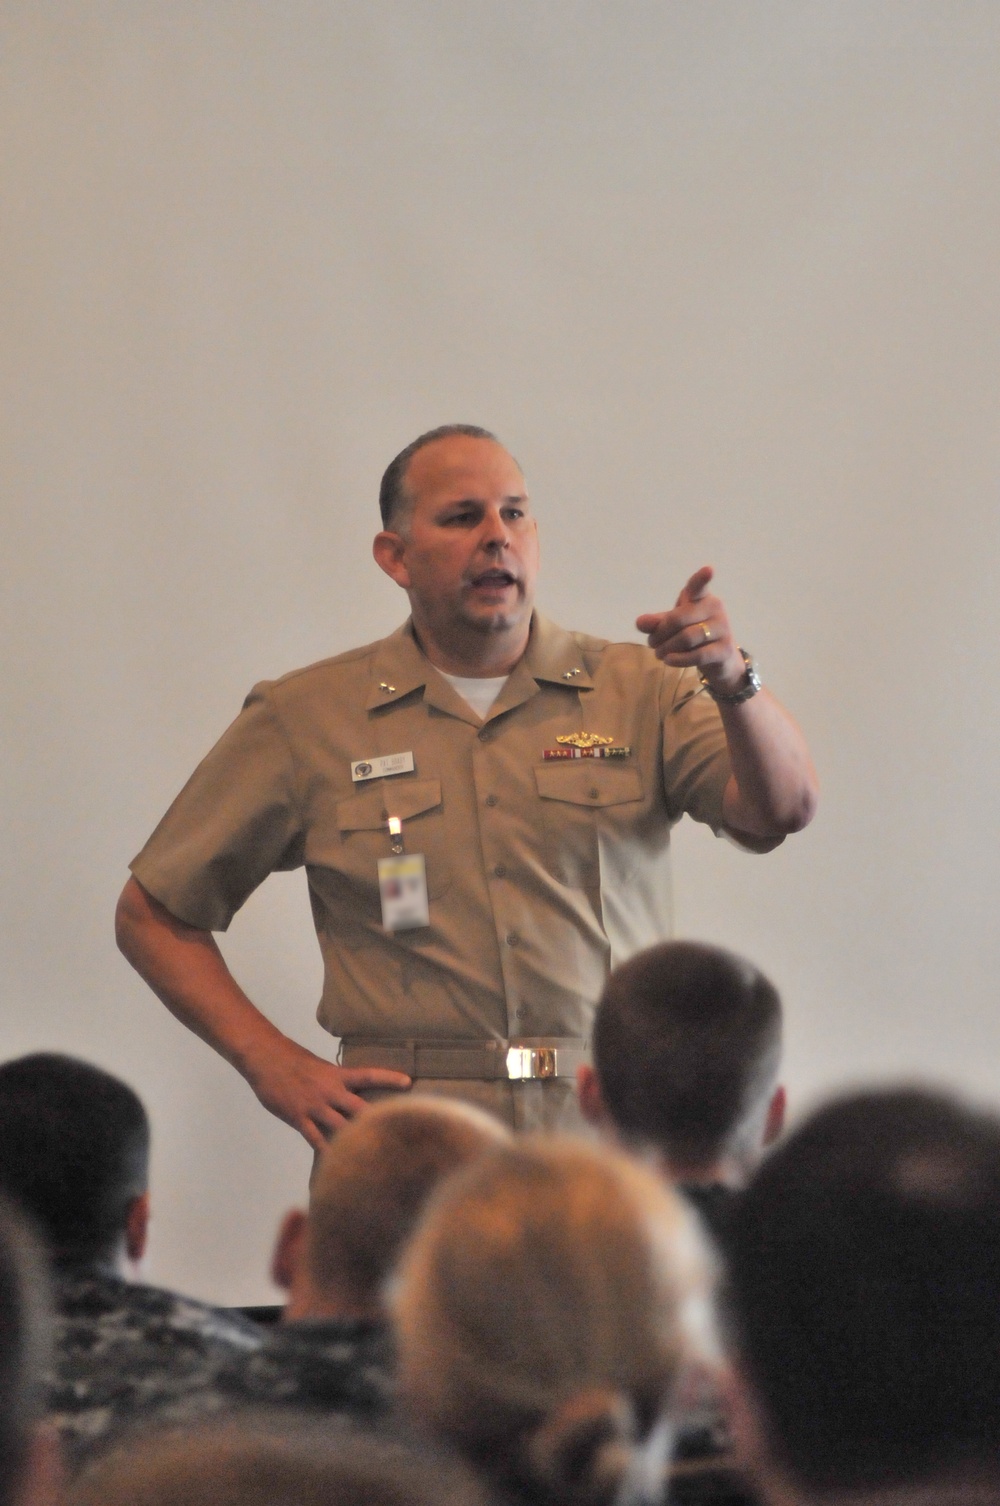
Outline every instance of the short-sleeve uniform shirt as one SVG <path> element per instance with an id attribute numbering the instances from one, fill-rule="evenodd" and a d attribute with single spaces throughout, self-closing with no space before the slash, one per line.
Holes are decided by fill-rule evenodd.
<path id="1" fill-rule="evenodd" d="M 535 614 L 527 650 L 483 722 L 421 652 L 409 622 L 386 639 L 254 687 L 237 719 L 193 774 L 131 867 L 139 882 L 175 916 L 203 929 L 226 930 L 235 912 L 270 871 L 304 866 L 326 975 L 317 1018 L 341 1037 L 498 1040 L 522 1037 L 586 1037 L 609 967 L 671 933 L 668 838 L 684 812 L 720 831 L 730 765 L 718 710 L 693 671 L 667 668 L 642 644 L 616 644 L 563 630 Z M 401 818 L 406 851 L 425 855 L 430 924 L 390 934 L 382 925 L 377 863 L 390 853 L 389 816 Z M 581 733 L 607 738 L 627 755 L 546 759 L 562 738 Z M 359 783 L 352 778 L 352 764 L 411 752 L 412 771 Z"/>

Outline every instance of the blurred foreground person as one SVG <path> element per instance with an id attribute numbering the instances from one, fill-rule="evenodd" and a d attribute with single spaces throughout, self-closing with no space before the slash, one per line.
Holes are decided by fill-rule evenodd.
<path id="1" fill-rule="evenodd" d="M 779 1081 L 782 1050 L 782 1005 L 775 986 L 749 961 L 720 947 L 680 940 L 646 949 L 613 971 L 605 987 L 594 1022 L 593 1065 L 579 1068 L 578 1089 L 583 1115 L 604 1134 L 658 1167 L 695 1205 L 714 1236 L 721 1237 L 739 1191 L 783 1127 L 786 1094 Z M 709 1386 L 698 1397 L 689 1397 L 675 1443 L 671 1487 L 674 1506 L 689 1506 L 706 1501 L 740 1503 L 748 1499 L 748 1487 L 736 1465 L 728 1422 L 720 1395 Z"/>
<path id="2" fill-rule="evenodd" d="M 611 973 L 600 1002 L 594 1026 L 593 1065 L 579 1068 L 578 1087 L 584 1117 L 631 1149 L 652 1157 L 695 1203 L 715 1233 L 725 1218 L 733 1191 L 742 1186 L 783 1126 L 786 1090 L 778 1082 L 782 1044 L 782 1007 L 776 988 L 753 964 L 716 946 L 684 941 L 663 943 L 638 954 Z"/>
<path id="3" fill-rule="evenodd" d="M 44 1403 L 43 1371 L 48 1361 L 50 1341 L 50 1317 L 43 1253 L 29 1233 L 17 1211 L 0 1198 L 0 1506 L 47 1506 L 56 1499 L 60 1476 L 56 1439 L 43 1425 Z"/>
<path id="4" fill-rule="evenodd" d="M 670 1446 L 672 1401 L 687 1368 L 710 1353 L 706 1257 L 692 1215 L 655 1175 L 625 1158 L 577 1142 L 531 1139 L 497 1152 L 443 1188 L 404 1258 L 394 1299 L 400 1349 L 400 1391 L 402 1407 L 433 1434 L 455 1446 L 510 1500 L 556 1506 L 618 1506 L 661 1499 Z"/>
<path id="5" fill-rule="evenodd" d="M 69 1491 L 64 1506 L 489 1506 L 474 1476 L 456 1460 L 411 1443 L 376 1437 L 343 1427 L 304 1427 L 263 1415 L 237 1424 L 203 1424 L 183 1434 L 177 1432 L 140 1438 L 131 1451 L 112 1454 L 91 1466 Z"/>
<path id="6" fill-rule="evenodd" d="M 262 1343 L 260 1328 L 235 1314 L 127 1279 L 125 1272 L 145 1251 L 149 1216 L 149 1122 L 141 1101 L 129 1086 L 106 1072 L 69 1056 L 41 1053 L 0 1064 L 0 1190 L 25 1208 L 47 1241 L 53 1262 L 55 1353 L 46 1377 L 49 1411 L 60 1432 L 70 1466 L 76 1466 L 120 1427 L 159 1416 L 182 1418 L 222 1365 Z"/>
<path id="7" fill-rule="evenodd" d="M 289 1405 L 375 1416 L 390 1404 L 393 1351 L 383 1297 L 385 1284 L 429 1199 L 444 1179 L 507 1141 L 509 1133 L 496 1118 L 462 1103 L 415 1095 L 379 1103 L 351 1122 L 325 1147 L 313 1179 L 308 1211 L 294 1210 L 285 1217 L 277 1242 L 272 1275 L 290 1293 L 281 1324 L 270 1333 L 263 1348 L 235 1365 L 227 1377 L 232 1401 Z"/>
<path id="8" fill-rule="evenodd" d="M 736 1369 L 734 1423 L 740 1445 L 767 1501 L 777 1506 L 820 1501 L 936 1503 L 982 1503 L 1000 1500 L 1000 1120 L 936 1092 L 901 1089 L 856 1094 L 820 1110 L 765 1163 L 735 1210 L 730 1239 L 730 1297 Z"/>

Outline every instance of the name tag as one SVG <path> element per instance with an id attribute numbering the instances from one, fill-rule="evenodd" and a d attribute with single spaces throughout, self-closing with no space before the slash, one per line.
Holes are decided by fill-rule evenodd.
<path id="1" fill-rule="evenodd" d="M 403 854 L 380 859 L 378 863 L 378 877 L 381 901 L 383 927 L 392 932 L 429 926 L 429 911 L 424 854 Z"/>
<path id="2" fill-rule="evenodd" d="M 391 776 L 414 771 L 415 765 L 412 751 L 407 751 L 351 763 L 351 774 L 353 782 L 362 782 L 375 778 Z"/>

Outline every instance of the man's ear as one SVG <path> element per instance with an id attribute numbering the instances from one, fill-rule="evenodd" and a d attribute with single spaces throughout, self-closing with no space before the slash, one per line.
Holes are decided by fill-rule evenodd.
<path id="1" fill-rule="evenodd" d="M 292 1209 L 284 1216 L 279 1231 L 271 1262 L 271 1276 L 275 1285 L 284 1290 L 291 1292 L 305 1256 L 305 1246 L 308 1217 L 304 1209 Z"/>
<path id="2" fill-rule="evenodd" d="M 603 1129 L 607 1126 L 608 1117 L 601 1092 L 600 1083 L 595 1069 L 590 1065 L 583 1064 L 576 1069 L 577 1093 L 580 1109 L 585 1119 L 596 1128 Z"/>
<path id="3" fill-rule="evenodd" d="M 404 589 L 408 589 L 410 584 L 410 575 L 405 563 L 406 541 L 399 533 L 389 530 L 383 530 L 376 535 L 373 544 L 373 556 L 379 567 L 398 585 Z"/>
<path id="4" fill-rule="evenodd" d="M 134 1263 L 142 1259 L 147 1247 L 150 1212 L 150 1197 L 148 1191 L 132 1199 L 128 1206 L 125 1221 L 125 1245 L 128 1258 Z"/>
<path id="5" fill-rule="evenodd" d="M 784 1127 L 787 1107 L 787 1094 L 783 1085 L 779 1085 L 773 1093 L 768 1110 L 762 1142 L 764 1146 L 770 1146 L 778 1139 Z"/>

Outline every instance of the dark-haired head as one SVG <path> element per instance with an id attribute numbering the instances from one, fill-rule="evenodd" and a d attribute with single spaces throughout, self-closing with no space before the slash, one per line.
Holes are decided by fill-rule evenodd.
<path id="1" fill-rule="evenodd" d="M 72 1057 L 51 1053 L 38 1053 L 0 1064 L 0 1190 L 26 1210 L 48 1242 L 54 1260 L 64 1263 L 114 1262 L 123 1244 L 130 1207 L 147 1192 L 150 1127 L 143 1105 L 132 1089 L 109 1073 Z"/>
<path id="2" fill-rule="evenodd" d="M 849 1096 L 819 1111 L 764 1163 L 736 1210 L 727 1239 L 730 1311 L 734 1346 L 765 1440 L 765 1454 L 800 1495 L 971 1482 L 1000 1488 L 1000 1121 L 941 1093 L 908 1088 Z"/>
<path id="3" fill-rule="evenodd" d="M 782 1013 L 778 991 L 756 967 L 737 955 L 713 946 L 686 941 L 660 944 L 636 955 L 611 973 L 598 1008 L 593 1033 L 594 1072 L 601 1108 L 623 1140 L 655 1149 L 668 1165 L 685 1175 L 707 1172 L 725 1160 L 750 1167 L 769 1132 L 768 1120 L 780 1065 Z M 586 1109 L 586 1078 L 581 1084 Z"/>

